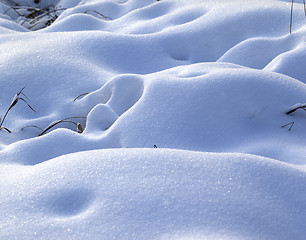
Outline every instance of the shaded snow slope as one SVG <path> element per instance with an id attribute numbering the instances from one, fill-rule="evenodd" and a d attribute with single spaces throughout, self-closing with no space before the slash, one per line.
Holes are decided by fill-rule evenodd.
<path id="1" fill-rule="evenodd" d="M 67 108 L 56 118 L 60 119 L 71 116 L 88 116 L 84 133 L 80 134 L 64 129 L 59 129 L 44 136 L 23 141 L 8 146 L 1 151 L 0 155 L 4 161 L 26 164 L 35 164 L 60 155 L 78 151 L 102 148 L 135 147 L 152 147 L 156 145 L 162 148 L 168 148 L 215 152 L 242 152 L 255 154 L 272 158 L 291 163 L 305 164 L 305 130 L 304 126 L 305 116 L 304 112 L 296 112 L 291 116 L 284 113 L 296 103 L 304 101 L 306 93 L 305 85 L 297 80 L 278 74 L 244 68 L 228 64 L 218 64 L 203 63 L 179 67 L 145 76 L 127 74 L 118 76 L 112 79 L 100 89 L 74 102 L 70 99 L 63 107 Z M 18 134 L 27 134 L 33 137 L 39 133 L 38 129 L 28 128 L 23 131 L 19 130 Z M 295 126 L 290 132 L 281 126 L 295 120 Z M 45 116 L 40 119 L 34 119 L 40 127 L 47 122 Z M 46 99 L 44 104 L 53 99 Z M 55 107 L 51 104 L 51 111 Z M 60 104 L 55 104 L 58 109 Z M 32 117 L 37 114 L 31 113 Z"/>
<path id="2" fill-rule="evenodd" d="M 0 116 L 5 118 L 0 127 L 0 185 L 2 222 L 0 229 L 0 239 L 260 239 L 305 239 L 305 201 L 306 127 L 306 112 L 300 109 L 290 114 L 285 113 L 295 106 L 303 106 L 306 102 L 305 38 L 306 34 L 304 9 L 301 1 L 294 1 L 292 34 L 289 34 L 289 25 L 291 1 L 178 0 L 57 0 L 54 7 L 66 8 L 51 26 L 32 32 L 17 23 L 4 6 L 4 0 L 0 5 Z M 15 0 L 16 3 L 42 7 L 50 6 L 50 1 L 42 0 L 37 4 L 30 0 L 23 1 Z M 6 114 L 14 96 L 24 87 L 18 103 Z M 63 119 L 67 119 L 48 129 L 47 127 Z M 36 112 L 32 111 L 25 102 L 29 104 Z"/>

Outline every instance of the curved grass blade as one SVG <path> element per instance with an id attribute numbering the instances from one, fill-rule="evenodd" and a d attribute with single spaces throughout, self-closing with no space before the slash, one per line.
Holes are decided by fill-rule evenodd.
<path id="1" fill-rule="evenodd" d="M 70 119 L 85 118 L 87 117 L 70 117 L 68 118 L 67 118 L 60 120 L 54 122 L 47 126 L 38 136 L 42 136 L 43 135 L 48 131 L 60 123 L 66 122 L 71 123 L 77 126 L 77 128 L 79 128 L 78 125 L 79 124 L 75 122 L 70 120 Z"/>

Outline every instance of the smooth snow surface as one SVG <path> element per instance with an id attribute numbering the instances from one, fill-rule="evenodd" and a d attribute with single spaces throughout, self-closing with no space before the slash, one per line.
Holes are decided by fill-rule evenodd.
<path id="1" fill-rule="evenodd" d="M 303 1 L 294 1 L 292 34 L 289 29 L 291 1 L 272 0 L 258 1 L 218 0 L 42 0 L 36 5 L 32 0 L 14 1 L 18 3 L 43 8 L 51 4 L 66 9 L 51 26 L 32 32 L 14 21 L 11 13 L 4 9 L 9 0 L 0 3 L 0 115 L 4 119 L 0 133 L 0 208 L 1 212 L 0 239 L 235 239 L 304 240 L 306 235 L 306 114 L 305 110 L 306 94 L 306 31 Z M 5 115 L 14 97 L 24 86 L 16 105 Z M 299 108 L 291 114 L 285 113 L 295 108 Z M 36 111 L 30 110 L 26 102 Z"/>
<path id="2" fill-rule="evenodd" d="M 3 165 L 1 171 L 1 203 L 6 221 L 1 224 L 1 239 L 18 238 L 18 234 L 23 238 L 54 239 L 180 239 L 179 236 L 188 239 L 219 239 L 302 239 L 306 226 L 304 219 L 306 212 L 305 204 L 306 172 L 290 165 L 262 157 L 240 154 L 205 153 L 188 151 L 160 149 L 114 149 L 110 150 L 95 150 L 62 156 L 31 167 L 27 166 Z M 287 231 L 290 225 L 292 231 Z"/>

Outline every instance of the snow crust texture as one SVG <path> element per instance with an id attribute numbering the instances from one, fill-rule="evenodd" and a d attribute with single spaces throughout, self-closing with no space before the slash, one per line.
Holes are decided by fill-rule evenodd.
<path id="1" fill-rule="evenodd" d="M 237 154 L 206 153 L 164 149 L 114 149 L 83 152 L 62 156 L 32 167 L 7 165 L 2 167 L 1 197 L 2 207 L 6 209 L 6 221 L 1 224 L 2 239 L 18 237 L 21 232 L 23 238 L 34 238 L 42 239 L 46 236 L 51 239 L 90 239 L 181 239 L 274 239 L 288 239 L 292 237 L 300 240 L 306 226 L 304 221 L 306 176 L 305 172 L 295 167 L 269 159 L 251 155 Z M 296 226 L 288 233 L 288 226 Z"/>
<path id="2" fill-rule="evenodd" d="M 294 2 L 292 33 L 289 35 L 289 25 L 291 1 L 185 0 L 66 0 L 48 1 L 14 0 L 17 4 L 43 8 L 53 5 L 64 10 L 52 25 L 34 32 L 15 22 L 7 8 L 8 1 L 0 1 L 0 113 L 2 118 L 0 136 L 0 206 L 1 212 L 0 239 L 242 239 L 305 240 L 306 196 L 305 188 L 306 140 L 306 85 L 306 71 L 305 18 L 303 1 Z M 23 87 L 18 103 L 6 114 L 13 98 Z M 285 114 L 296 107 L 294 112 Z"/>

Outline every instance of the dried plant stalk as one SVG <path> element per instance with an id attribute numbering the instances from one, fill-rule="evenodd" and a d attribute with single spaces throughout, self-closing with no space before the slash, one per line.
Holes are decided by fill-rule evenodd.
<path id="1" fill-rule="evenodd" d="M 292 109 L 287 112 L 286 113 L 286 114 L 290 114 L 294 112 L 299 109 L 304 109 L 302 110 L 306 111 L 306 104 L 302 104 L 304 105 L 301 105 Z"/>
<path id="2" fill-rule="evenodd" d="M 290 23 L 290 33 L 292 33 L 292 28 L 293 14 L 293 10 L 294 0 L 292 0 L 291 4 L 291 8 Z M 306 18 L 306 7 L 305 0 L 303 0 L 304 12 Z"/>
<path id="3" fill-rule="evenodd" d="M 48 125 L 38 136 L 42 136 L 43 135 L 48 131 L 55 126 L 60 123 L 66 122 L 71 123 L 77 126 L 77 129 L 79 133 L 82 133 L 83 131 L 83 129 L 80 123 L 77 123 L 73 121 L 70 120 L 72 119 L 85 118 L 87 117 L 71 117 L 67 118 L 60 120 L 54 122 Z"/>
<path id="4" fill-rule="evenodd" d="M 113 19 L 109 17 L 104 15 L 99 12 L 95 10 L 86 10 L 88 11 L 83 12 L 87 14 L 90 12 L 93 12 L 102 17 L 103 18 L 111 20 Z"/>
<path id="5" fill-rule="evenodd" d="M 88 93 L 84 93 L 82 94 L 81 94 L 74 98 L 73 102 L 74 102 L 79 98 L 83 96 L 90 94 Z"/>
<path id="6" fill-rule="evenodd" d="M 5 114 L 0 123 L 0 130 L 4 129 L 5 130 L 11 133 L 11 131 L 5 127 L 3 127 L 3 124 L 9 112 L 18 102 L 20 100 L 26 103 L 29 108 L 33 111 L 36 112 L 28 103 L 24 98 L 20 97 L 20 95 L 22 95 L 27 99 L 29 100 L 27 96 L 21 91 L 23 91 L 25 87 L 23 87 L 14 97 L 12 101 Z"/>
<path id="7" fill-rule="evenodd" d="M 282 126 L 281 127 L 283 128 L 289 125 L 290 125 L 289 130 L 288 128 L 289 132 L 292 128 L 294 124 L 294 122 L 291 122 Z"/>

